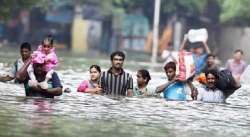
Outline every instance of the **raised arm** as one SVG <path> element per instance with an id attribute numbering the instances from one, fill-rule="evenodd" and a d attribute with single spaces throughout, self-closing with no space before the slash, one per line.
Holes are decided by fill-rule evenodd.
<path id="1" fill-rule="evenodd" d="M 157 87 L 155 91 L 156 93 L 160 93 L 164 91 L 167 87 L 176 81 L 177 80 L 173 80 L 171 81 L 170 81 L 164 84 Z"/>
<path id="2" fill-rule="evenodd" d="M 188 40 L 187 34 L 185 34 L 182 42 L 180 48 L 180 50 L 184 50 L 186 46 L 186 44 Z"/>
<path id="3" fill-rule="evenodd" d="M 28 75 L 27 69 L 29 66 L 31 62 L 31 58 L 29 59 L 28 59 L 22 67 L 17 71 L 16 75 L 16 79 L 20 82 L 24 82 Z"/>
<path id="4" fill-rule="evenodd" d="M 203 41 L 202 43 L 203 43 L 206 53 L 209 54 L 211 53 L 211 51 L 207 43 L 207 41 Z"/>

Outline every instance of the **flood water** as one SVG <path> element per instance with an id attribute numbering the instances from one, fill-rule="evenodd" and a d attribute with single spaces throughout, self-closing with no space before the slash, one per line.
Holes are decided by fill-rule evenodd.
<path id="1" fill-rule="evenodd" d="M 107 69 L 109 65 L 109 60 L 103 60 L 69 57 L 60 58 L 60 66 L 57 71 L 64 84 L 72 89 L 72 93 L 65 93 L 61 96 L 54 99 L 30 98 L 25 97 L 22 85 L 16 85 L 11 82 L 5 83 L 0 83 L 0 136 L 11 137 L 15 136 L 26 137 L 60 137 L 74 136 L 95 137 L 99 136 L 108 137 L 178 137 L 209 137 L 213 136 L 224 137 L 245 137 L 250 136 L 250 85 L 245 85 L 228 99 L 226 104 L 205 103 L 194 101 L 184 102 L 166 101 L 161 98 L 152 97 L 146 98 L 133 98 L 123 97 L 117 98 L 106 96 L 77 93 L 76 90 L 77 85 L 84 79 L 88 78 L 88 73 L 87 71 L 89 64 L 96 63 Z M 0 51 L 0 68 L 1 72 L 7 71 L 11 62 L 15 60 L 17 52 L 8 52 Z M 150 71 L 153 77 L 150 85 L 155 86 L 163 82 L 165 77 L 163 72 Z M 141 66 L 134 67 L 135 61 L 127 61 L 126 70 L 130 72 L 135 76 L 134 70 L 143 67 L 147 67 L 146 63 L 136 63 Z"/>

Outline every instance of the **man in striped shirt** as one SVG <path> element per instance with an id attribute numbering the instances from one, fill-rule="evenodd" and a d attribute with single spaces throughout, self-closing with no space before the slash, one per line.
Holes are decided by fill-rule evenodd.
<path id="1" fill-rule="evenodd" d="M 108 71 L 102 72 L 100 80 L 101 88 L 103 89 L 103 93 L 105 94 L 117 96 L 132 96 L 133 90 L 133 80 L 131 75 L 123 70 L 123 65 L 125 57 L 125 55 L 124 53 L 120 51 L 115 51 L 117 52 L 113 52 L 110 57 L 111 59 L 112 66 L 111 67 Z"/>

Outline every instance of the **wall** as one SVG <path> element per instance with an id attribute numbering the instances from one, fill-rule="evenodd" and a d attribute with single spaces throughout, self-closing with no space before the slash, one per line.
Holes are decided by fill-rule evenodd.
<path id="1" fill-rule="evenodd" d="M 229 27 L 225 27 L 227 28 L 222 28 L 220 33 L 219 36 L 218 42 L 217 42 L 219 46 L 218 47 L 218 52 L 217 54 L 219 58 L 222 62 L 223 63 L 228 59 L 232 57 L 233 51 L 237 49 L 242 49 L 244 53 L 245 57 L 244 58 L 249 64 L 250 60 L 250 28 L 245 28 Z"/>

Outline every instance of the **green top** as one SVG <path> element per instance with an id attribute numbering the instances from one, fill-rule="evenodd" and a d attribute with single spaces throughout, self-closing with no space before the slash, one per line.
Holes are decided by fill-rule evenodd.
<path id="1" fill-rule="evenodd" d="M 149 95 L 149 92 L 147 87 L 142 88 L 144 89 L 139 89 L 139 88 L 137 85 L 133 90 L 133 96 L 145 96 Z"/>

